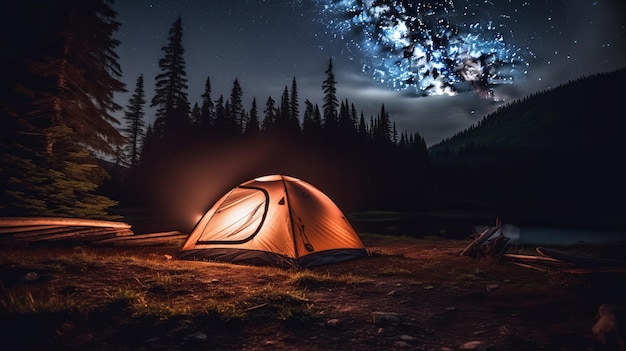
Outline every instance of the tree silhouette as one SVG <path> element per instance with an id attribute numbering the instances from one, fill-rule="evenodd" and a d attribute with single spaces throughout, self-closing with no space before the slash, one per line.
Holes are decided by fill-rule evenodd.
<path id="1" fill-rule="evenodd" d="M 301 132 L 299 116 L 300 115 L 299 106 L 297 84 L 295 76 L 292 81 L 290 96 L 290 127 L 296 134 Z"/>
<path id="2" fill-rule="evenodd" d="M 173 135 L 177 135 L 184 131 L 189 124 L 189 105 L 186 89 L 187 91 L 186 65 L 184 57 L 184 49 L 182 45 L 183 30 L 181 17 L 178 17 L 170 29 L 167 45 L 162 48 L 164 55 L 158 63 L 161 72 L 156 77 L 155 95 L 153 97 L 151 103 L 151 107 L 157 107 L 156 114 L 156 119 L 154 125 L 154 132 L 157 137 L 164 138 Z"/>
<path id="3" fill-rule="evenodd" d="M 262 133 L 266 134 L 270 134 L 275 130 L 276 126 L 276 121 L 277 115 L 276 117 L 277 110 L 275 106 L 275 101 L 270 95 L 266 103 L 266 107 L 264 111 L 265 116 L 262 125 Z"/>
<path id="4" fill-rule="evenodd" d="M 198 122 L 200 129 L 204 131 L 209 130 L 213 126 L 215 117 L 215 106 L 212 100 L 211 95 L 211 86 L 210 79 L 211 78 L 207 77 L 203 94 L 201 96 L 202 100 L 201 107 L 201 111 L 200 118 Z"/>
<path id="5" fill-rule="evenodd" d="M 246 126 L 244 134 L 247 136 L 254 137 L 260 135 L 260 130 L 256 98 L 253 99 L 250 111 L 249 120 Z"/>
<path id="6" fill-rule="evenodd" d="M 6 88 L 0 98 L 3 107 L 0 112 L 1 129 L 0 140 L 0 184 L 3 184 L 0 212 L 15 215 L 49 215 L 106 218 L 108 208 L 116 203 L 108 198 L 95 195 L 95 191 L 107 175 L 97 161 L 96 153 L 113 156 L 126 140 L 118 129 L 119 121 L 111 115 L 122 108 L 112 100 L 115 93 L 125 91 L 124 84 L 120 81 L 121 71 L 115 50 L 120 42 L 113 37 L 119 26 L 115 13 L 106 0 L 83 1 L 65 0 L 49 3 L 27 0 L 12 5 L 11 16 L 3 18 L 3 25 L 13 33 L 21 33 L 3 42 L 3 51 L 11 55 L 3 55 L 3 84 Z M 35 16 L 44 12 L 47 16 Z"/>
<path id="7" fill-rule="evenodd" d="M 237 132 L 239 134 L 243 133 L 245 126 L 246 122 L 246 114 L 244 110 L 242 100 L 243 92 L 238 79 L 236 78 L 233 84 L 230 97 L 230 115 L 233 121 L 228 125 L 232 125 L 233 133 Z"/>
<path id="8" fill-rule="evenodd" d="M 146 103 L 144 89 L 144 84 L 143 75 L 141 75 L 137 78 L 135 90 L 129 101 L 124 118 L 126 122 L 126 127 L 123 131 L 128 140 L 128 146 L 126 152 L 128 158 L 127 162 L 132 166 L 136 166 L 139 160 L 140 154 L 140 143 L 143 137 L 144 133 L 143 129 L 145 125 L 144 116 L 144 107 Z"/>
<path id="9" fill-rule="evenodd" d="M 336 83 L 333 71 L 332 59 L 329 59 L 329 64 L 326 72 L 326 78 L 323 82 L 322 86 L 322 90 L 324 94 L 323 101 L 323 126 L 329 135 L 333 135 L 336 131 L 338 122 L 337 119 L 337 109 L 339 105 L 336 88 Z"/>

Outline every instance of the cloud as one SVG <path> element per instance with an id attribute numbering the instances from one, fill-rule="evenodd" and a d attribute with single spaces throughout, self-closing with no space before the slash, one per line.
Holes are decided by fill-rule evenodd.
<path id="1" fill-rule="evenodd" d="M 483 99 L 472 93 L 464 93 L 453 96 L 423 96 L 404 91 L 400 92 L 391 91 L 384 87 L 378 86 L 371 82 L 368 77 L 355 73 L 343 73 L 338 76 L 338 92 L 341 100 L 347 98 L 349 102 L 354 104 L 358 111 L 363 111 L 367 122 L 371 116 L 376 117 L 384 104 L 399 132 L 419 133 L 426 140 L 427 144 L 431 145 L 451 136 L 477 122 L 480 118 L 496 109 L 499 104 L 495 104 L 491 101 Z"/>

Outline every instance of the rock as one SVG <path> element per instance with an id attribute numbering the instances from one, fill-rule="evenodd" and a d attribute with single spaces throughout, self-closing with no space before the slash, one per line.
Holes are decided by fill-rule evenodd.
<path id="1" fill-rule="evenodd" d="M 494 348 L 480 341 L 470 341 L 460 346 L 459 350 L 465 350 L 482 351 L 495 350 Z"/>
<path id="2" fill-rule="evenodd" d="M 24 275 L 24 280 L 29 281 L 33 281 L 37 279 L 38 278 L 38 274 L 35 272 L 29 272 Z"/>
<path id="3" fill-rule="evenodd" d="M 187 339 L 192 339 L 198 341 L 202 341 L 207 339 L 208 338 L 207 335 L 201 332 L 197 332 L 187 336 Z"/>
<path id="4" fill-rule="evenodd" d="M 497 284 L 488 284 L 486 287 L 486 291 L 489 292 L 497 290 L 499 287 L 499 285 Z"/>
<path id="5" fill-rule="evenodd" d="M 409 335 L 401 335 L 399 336 L 400 340 L 405 341 L 414 341 L 418 339 L 414 337 Z"/>
<path id="6" fill-rule="evenodd" d="M 397 341 L 393 343 L 394 346 L 400 348 L 410 348 L 411 346 L 411 345 L 403 341 Z"/>
<path id="7" fill-rule="evenodd" d="M 326 322 L 326 326 L 332 328 L 337 328 L 339 326 L 340 322 L 340 320 L 338 319 L 331 319 Z"/>
<path id="8" fill-rule="evenodd" d="M 393 325 L 399 323 L 401 318 L 399 314 L 390 312 L 373 312 L 372 314 L 374 326 L 378 326 Z"/>

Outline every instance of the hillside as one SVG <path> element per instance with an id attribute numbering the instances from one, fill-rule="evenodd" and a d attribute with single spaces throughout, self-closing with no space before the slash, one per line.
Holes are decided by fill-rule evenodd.
<path id="1" fill-rule="evenodd" d="M 626 93 L 621 87 L 626 78 L 626 68 L 613 72 L 581 78 L 547 91 L 540 92 L 502 107 L 495 112 L 485 117 L 477 124 L 431 147 L 429 151 L 433 155 L 472 148 L 523 149 L 574 149 L 621 143 L 626 123 L 623 117 L 625 107 L 624 100 Z"/>
<path id="2" fill-rule="evenodd" d="M 439 207 L 487 211 L 496 214 L 524 218 L 541 218 L 551 224 L 620 227 L 626 227 L 622 214 L 625 210 L 626 186 L 626 171 L 623 160 L 626 144 L 623 137 L 626 133 L 626 122 L 623 117 L 626 92 L 619 88 L 626 77 L 626 69 L 579 79 L 545 92 L 540 92 L 510 104 L 487 116 L 477 124 L 438 144 L 431 147 L 429 151 L 438 183 Z"/>

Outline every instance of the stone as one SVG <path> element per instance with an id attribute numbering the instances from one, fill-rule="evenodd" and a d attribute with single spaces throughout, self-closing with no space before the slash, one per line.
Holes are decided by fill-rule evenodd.
<path id="1" fill-rule="evenodd" d="M 374 312 L 372 313 L 373 321 L 374 325 L 378 326 L 393 325 L 399 323 L 401 319 L 400 315 L 396 313 L 388 312 Z"/>

